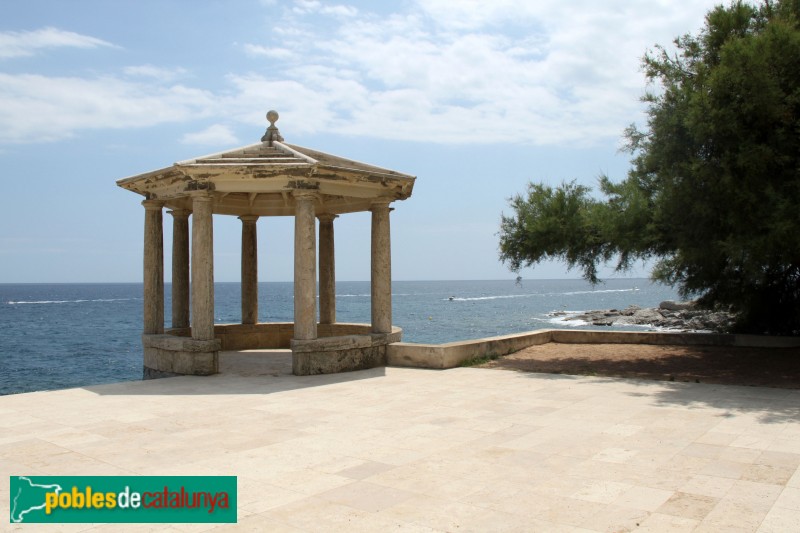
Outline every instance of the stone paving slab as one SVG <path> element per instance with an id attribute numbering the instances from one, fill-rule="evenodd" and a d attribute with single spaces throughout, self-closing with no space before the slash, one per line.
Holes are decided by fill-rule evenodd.
<path id="1" fill-rule="evenodd" d="M 793 390 L 550 375 L 467 368 L 440 371 L 399 368 L 382 368 L 336 375 L 295 377 L 287 374 L 285 352 L 267 366 L 258 363 L 267 353 L 226 354 L 222 362 L 223 374 L 209 377 L 183 377 L 0 397 L 0 471 L 4 479 L 11 475 L 238 475 L 238 524 L 22 526 L 8 523 L 9 483 L 0 482 L 1 529 L 64 531 L 489 531 L 800 531 L 800 391 Z"/>

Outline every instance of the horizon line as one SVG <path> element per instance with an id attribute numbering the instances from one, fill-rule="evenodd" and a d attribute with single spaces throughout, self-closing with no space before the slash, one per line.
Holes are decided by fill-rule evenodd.
<path id="1" fill-rule="evenodd" d="M 0 285 L 32 285 L 43 284 L 58 285 L 81 284 L 85 285 L 120 284 L 143 284 L 143 281 L 25 281 L 23 282 L 0 282 Z M 517 283 L 516 278 L 496 278 L 494 279 L 393 279 L 392 282 L 466 282 L 509 281 Z M 583 281 L 592 284 L 583 278 L 553 278 L 545 277 L 543 278 L 523 278 L 519 281 Z M 599 280 L 598 285 L 611 280 L 643 280 L 656 283 L 651 278 L 645 277 L 610 277 Z M 269 281 L 259 281 L 256 283 L 294 283 L 294 280 L 271 280 Z M 336 282 L 349 283 L 369 283 L 371 280 L 336 280 Z M 241 281 L 215 280 L 214 284 L 231 283 L 241 283 Z M 164 285 L 171 285 L 171 281 L 165 280 Z"/>

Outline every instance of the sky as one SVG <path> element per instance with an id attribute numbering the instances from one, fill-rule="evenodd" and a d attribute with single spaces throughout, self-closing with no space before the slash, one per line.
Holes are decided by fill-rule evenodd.
<path id="1" fill-rule="evenodd" d="M 49 282 L 133 282 L 142 280 L 143 198 L 116 186 L 114 181 L 202 155 L 258 142 L 268 124 L 264 114 L 272 108 L 281 113 L 277 125 L 287 142 L 417 176 L 412 198 L 392 205 L 393 280 L 510 279 L 516 277 L 497 257 L 501 213 L 510 214 L 507 200 L 533 181 L 555 185 L 571 179 L 593 187 L 602 173 L 616 180 L 625 178 L 631 155 L 619 151 L 623 130 L 632 123 L 644 124 L 642 96 L 648 88 L 640 63 L 646 50 L 702 28 L 705 13 L 718 2 L 706 0 L 596 0 L 553 1 L 404 0 L 395 2 L 287 0 L 139 0 L 121 1 L 3 0 L 0 9 L 0 283 Z M 344 281 L 369 279 L 370 213 L 342 215 L 336 222 L 336 277 Z M 272 216 L 258 220 L 259 281 L 292 280 L 293 219 Z M 214 216 L 215 280 L 239 281 L 241 224 L 235 217 Z M 525 279 L 580 277 L 553 261 L 520 271 Z M 165 215 L 165 274 L 170 277 L 171 217 Z M 647 276 L 649 265 L 638 265 L 628 276 Z"/>

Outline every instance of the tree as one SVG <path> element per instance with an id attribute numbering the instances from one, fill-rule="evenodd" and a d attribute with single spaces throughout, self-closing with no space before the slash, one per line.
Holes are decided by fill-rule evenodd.
<path id="1" fill-rule="evenodd" d="M 527 194 L 510 198 L 511 215 L 501 217 L 500 257 L 514 271 L 547 259 L 563 259 L 570 268 L 580 268 L 585 278 L 596 283 L 599 265 L 615 261 L 617 270 L 626 271 L 638 260 L 656 260 L 651 278 L 677 287 L 683 297 L 697 297 L 706 307 L 726 307 L 738 313 L 738 332 L 800 334 L 800 0 L 782 0 L 753 6 L 740 1 L 710 10 L 700 33 L 674 39 L 674 53 L 659 45 L 643 57 L 644 72 L 653 89 L 645 95 L 647 125 L 642 131 L 633 125 L 624 132 L 633 163 L 625 180 L 615 184 L 605 175 L 598 180 L 603 199 L 593 197 L 589 188 L 570 182 L 554 188 L 541 184 L 529 184 Z"/>

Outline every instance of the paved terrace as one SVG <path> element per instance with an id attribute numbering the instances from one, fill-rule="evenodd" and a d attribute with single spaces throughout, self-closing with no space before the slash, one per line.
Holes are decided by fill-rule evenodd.
<path id="1" fill-rule="evenodd" d="M 520 373 L 464 367 L 445 371 L 385 368 L 335 375 L 295 377 L 288 374 L 291 364 L 288 352 L 278 352 L 266 366 L 263 353 L 222 353 L 222 374 L 210 377 L 184 377 L 0 397 L 0 466 L 4 480 L 9 475 L 238 475 L 239 524 L 216 526 L 218 530 L 293 531 L 800 531 L 800 391 Z M 138 531 L 202 531 L 215 525 L 123 526 Z M 1 529 L 10 528 L 8 482 L 0 483 Z M 60 525 L 62 531 L 120 531 L 121 525 Z M 53 530 L 53 526 L 26 527 L 20 529 Z"/>

